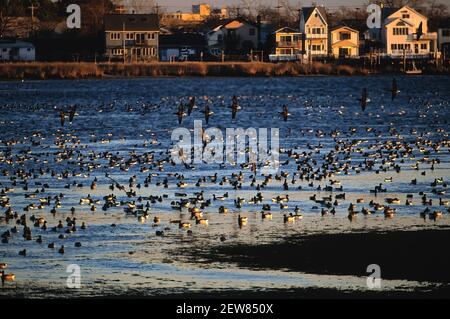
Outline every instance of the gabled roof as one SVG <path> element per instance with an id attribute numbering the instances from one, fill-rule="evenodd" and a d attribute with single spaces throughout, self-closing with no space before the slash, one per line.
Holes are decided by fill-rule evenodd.
<path id="1" fill-rule="evenodd" d="M 124 27 L 126 31 L 159 31 L 159 19 L 157 14 L 114 14 L 112 15 L 106 15 L 104 19 L 105 29 L 107 31 L 122 31 Z"/>
<path id="2" fill-rule="evenodd" d="M 345 25 L 339 25 L 334 27 L 330 30 L 333 31 L 335 31 L 339 29 L 347 29 L 349 31 L 353 32 L 358 33 L 359 31 L 349 27 Z"/>
<path id="3" fill-rule="evenodd" d="M 282 28 L 281 28 L 275 31 L 274 33 L 299 33 L 301 32 L 297 29 L 295 29 L 288 27 L 284 27 Z"/>
<path id="4" fill-rule="evenodd" d="M 326 12 L 325 7 L 321 6 L 318 6 L 314 7 L 303 7 L 301 10 L 305 22 L 308 21 L 308 20 L 314 11 L 314 9 L 317 9 L 319 13 L 325 22 L 325 23 L 329 23 L 327 21 L 327 16 Z"/>
<path id="5" fill-rule="evenodd" d="M 414 24 L 413 24 L 406 19 L 400 18 L 392 18 L 388 20 L 384 25 L 386 26 L 392 24 L 394 22 L 403 22 L 408 25 L 410 26 L 414 26 Z"/>
<path id="6" fill-rule="evenodd" d="M 352 42 L 349 40 L 342 40 L 334 43 L 332 43 L 332 46 L 336 46 L 349 47 L 358 47 L 358 45 L 357 44 Z"/>
<path id="7" fill-rule="evenodd" d="M 407 9 L 426 19 L 428 19 L 428 18 L 416 10 L 406 5 L 400 8 L 382 8 L 382 21 L 383 21 L 388 18 L 393 14 L 401 10 Z"/>
<path id="8" fill-rule="evenodd" d="M 230 18 L 228 19 L 224 19 L 220 20 L 217 24 L 212 27 L 211 30 L 217 31 L 231 23 L 235 21 L 245 24 L 248 24 L 256 27 L 258 26 L 254 23 L 243 18 Z"/>
<path id="9" fill-rule="evenodd" d="M 22 41 L 6 40 L 0 40 L 0 48 L 34 48 L 34 45 L 31 43 Z"/>

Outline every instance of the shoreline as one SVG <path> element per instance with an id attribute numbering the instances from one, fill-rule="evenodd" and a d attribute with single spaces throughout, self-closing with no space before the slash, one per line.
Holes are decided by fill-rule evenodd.
<path id="1" fill-rule="evenodd" d="M 450 261 L 445 254 L 446 246 L 450 239 L 450 228 L 442 226 L 436 229 L 381 231 L 357 232 L 329 234 L 297 235 L 285 238 L 279 241 L 260 245 L 236 244 L 215 246 L 205 251 L 199 249 L 194 252 L 195 259 L 202 258 L 202 263 L 217 262 L 223 262 L 235 264 L 239 267 L 262 271 L 270 269 L 325 275 L 336 275 L 367 276 L 366 267 L 371 264 L 379 264 L 381 268 L 381 278 L 391 280 L 408 280 L 450 285 Z"/>
<path id="2" fill-rule="evenodd" d="M 159 77 L 266 77 L 290 77 L 313 76 L 361 76 L 391 74 L 405 74 L 396 72 L 384 71 L 371 72 L 366 68 L 348 65 L 326 64 L 317 62 L 310 64 L 304 64 L 293 62 L 280 63 L 254 62 L 177 62 L 168 63 L 162 62 L 125 64 L 121 63 L 67 62 L 33 62 L 29 63 L 20 62 L 16 63 L 0 63 L 0 80 L 23 80 L 27 79 L 36 80 L 59 79 L 87 79 L 120 78 Z M 424 72 L 424 75 L 450 75 L 445 72 Z"/>
<path id="3" fill-rule="evenodd" d="M 25 281 L 13 287 L 0 289 L 0 299 L 21 298 L 29 299 L 54 298 L 70 298 L 93 299 L 103 298 L 126 299 L 230 299 L 234 298 L 245 299 L 257 298 L 262 299 L 350 299 L 354 298 L 369 299 L 382 299 L 386 298 L 401 299 L 423 299 L 450 298 L 450 276 L 447 271 L 450 263 L 446 255 L 446 246 L 450 237 L 450 226 L 438 226 L 431 229 L 409 230 L 360 231 L 345 233 L 324 233 L 305 235 L 294 235 L 266 244 L 256 245 L 237 243 L 229 245 L 225 243 L 206 248 L 195 246 L 188 252 L 176 250 L 172 251 L 176 258 L 185 257 L 194 265 L 199 266 L 213 262 L 225 263 L 230 265 L 262 272 L 268 269 L 324 275 L 350 275 L 360 277 L 365 280 L 367 263 L 379 263 L 381 267 L 381 278 L 388 280 L 395 279 L 419 281 L 424 285 L 410 287 L 402 285 L 395 289 L 383 287 L 383 282 L 381 289 L 347 288 L 310 286 L 285 288 L 227 288 L 207 289 L 171 288 L 165 289 L 152 286 L 133 286 L 109 284 L 78 290 L 50 286 L 42 283 Z M 392 242 L 391 249 L 386 249 L 386 242 Z M 430 270 L 430 264 L 436 266 Z M 414 254 L 410 251 L 419 251 Z"/>

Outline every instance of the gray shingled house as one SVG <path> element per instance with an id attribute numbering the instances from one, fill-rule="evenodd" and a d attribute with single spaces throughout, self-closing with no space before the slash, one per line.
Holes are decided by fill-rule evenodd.
<path id="1" fill-rule="evenodd" d="M 159 19 L 157 14 L 115 14 L 105 16 L 104 26 L 105 24 L 106 56 L 111 60 L 120 60 L 128 62 L 136 62 L 153 61 L 158 60 L 159 24 Z"/>

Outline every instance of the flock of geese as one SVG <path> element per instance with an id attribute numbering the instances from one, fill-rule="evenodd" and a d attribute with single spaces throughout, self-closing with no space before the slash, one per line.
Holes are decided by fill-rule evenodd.
<path id="1" fill-rule="evenodd" d="M 326 149 L 322 143 L 307 143 L 306 148 L 292 148 L 279 150 L 285 160 L 280 162 L 280 171 L 275 174 L 258 174 L 258 170 L 263 164 L 235 164 L 232 175 L 204 175 L 195 180 L 185 177 L 182 171 L 171 172 L 169 168 L 175 166 L 169 151 L 140 153 L 132 151 L 125 155 L 110 151 L 97 152 L 92 149 L 79 148 L 81 141 L 74 135 L 58 130 L 55 139 L 56 151 L 47 150 L 43 153 L 28 151 L 16 154 L 10 150 L 20 142 L 14 139 L 1 141 L 10 151 L 0 152 L 0 164 L 15 164 L 14 169 L 0 171 L 4 181 L 0 184 L 0 208 L 5 209 L 0 221 L 2 225 L 16 224 L 1 233 L 2 244 L 7 244 L 20 233 L 25 241 L 35 241 L 37 245 L 47 244 L 48 249 L 64 254 L 67 248 L 60 242 L 75 233 L 87 231 L 87 225 L 76 218 L 78 210 L 96 212 L 99 208 L 104 212 L 121 207 L 127 216 L 133 216 L 141 223 L 152 220 L 156 236 L 164 236 L 172 224 L 192 235 L 192 224 L 205 227 L 210 223 L 204 212 L 221 214 L 236 213 L 237 226 L 244 227 L 249 223 L 248 217 L 240 214 L 248 207 L 254 206 L 263 220 L 270 221 L 279 217 L 272 212 L 280 210 L 283 224 L 293 223 L 304 218 L 298 204 L 292 209 L 289 194 L 281 194 L 269 199 L 264 197 L 264 191 L 272 187 L 281 188 L 285 193 L 305 190 L 315 192 L 308 200 L 313 203 L 311 209 L 324 218 L 328 215 L 335 215 L 338 208 L 347 200 L 342 183 L 336 176 L 343 175 L 393 172 L 400 174 L 402 170 L 420 171 L 423 176 L 440 164 L 440 158 L 432 156 L 449 148 L 450 142 L 445 138 L 431 139 L 413 129 L 408 133 L 415 138 L 406 142 L 396 128 L 390 128 L 388 136 L 375 128 L 367 127 L 365 132 L 376 137 L 368 141 L 357 138 L 357 129 L 324 131 L 316 130 L 312 133 L 315 138 L 329 138 L 333 143 L 332 147 Z M 372 214 L 383 213 L 385 218 L 393 218 L 398 210 L 393 206 L 402 204 L 402 199 L 395 197 L 386 197 L 388 185 L 393 182 L 394 177 L 387 177 L 368 191 L 369 195 L 382 197 L 381 201 L 373 199 L 366 203 L 366 196 L 349 203 L 346 210 L 348 219 L 352 221 L 360 214 L 367 216 Z M 437 178 L 428 186 L 432 189 L 429 194 L 422 190 L 416 193 L 407 193 L 404 206 L 415 205 L 413 200 L 418 197 L 423 208 L 420 218 L 436 221 L 449 211 L 450 202 L 441 197 L 446 195 L 447 183 L 443 178 Z M 191 220 L 171 219 L 164 223 L 162 217 L 150 213 L 153 206 L 164 204 L 176 211 L 188 210 Z M 90 188 L 89 194 L 80 198 L 78 204 L 71 207 L 64 206 L 65 194 L 72 189 L 79 191 Z M 185 116 L 191 116 L 196 106 L 195 97 L 191 97 L 187 105 L 180 103 L 176 113 L 179 125 Z M 10 200 L 9 193 L 23 194 L 23 199 L 29 203 L 23 209 L 23 213 L 19 213 Z M 77 115 L 77 107 L 72 107 L 69 112 L 60 109 L 60 123 L 63 127 L 67 118 L 71 124 Z M 53 216 L 61 214 L 63 209 L 70 212 L 66 218 L 51 226 L 42 212 L 48 212 Z M 130 176 L 127 183 L 117 181 L 112 175 L 112 170 L 120 170 L 120 174 L 125 175 L 129 170 L 140 171 Z M 255 192 L 251 199 L 231 196 L 229 191 L 238 191 L 244 188 Z M 237 96 L 232 96 L 231 116 L 234 121 L 241 107 Z M 8 264 L 0 263 L 2 283 L 15 280 L 14 274 L 5 274 Z M 107 185 L 111 193 L 101 197 L 90 194 L 96 191 L 99 184 Z M 36 132 L 28 139 L 32 146 L 39 148 L 42 134 Z M 158 195 L 143 196 L 144 189 L 154 186 L 161 189 Z M 225 193 L 208 194 L 205 190 L 211 185 L 226 189 Z M 367 89 L 363 89 L 360 104 L 363 111 L 369 101 Z M 287 106 L 283 105 L 280 114 L 285 122 L 291 116 Z M 393 101 L 400 91 L 394 78 L 391 91 Z M 207 104 L 203 112 L 207 124 L 213 112 Z M 48 158 L 61 165 L 67 164 L 63 169 L 47 166 Z M 40 168 L 27 168 L 24 164 L 30 161 L 43 164 Z M 410 186 L 426 186 L 415 178 L 410 182 Z M 195 164 L 185 164 L 183 168 L 187 171 L 195 169 Z M 50 194 L 50 189 L 65 188 L 64 192 Z M 27 257 L 27 249 L 19 250 L 19 255 Z M 219 238 L 222 242 L 228 239 L 223 233 Z M 74 247 L 82 247 L 82 242 L 76 241 Z M 81 183 L 81 179 L 91 180 L 87 184 Z M 55 181 L 56 185 L 49 185 L 48 179 Z M 444 130 L 438 129 L 436 133 L 444 135 Z M 168 189 L 175 190 L 172 194 Z"/>

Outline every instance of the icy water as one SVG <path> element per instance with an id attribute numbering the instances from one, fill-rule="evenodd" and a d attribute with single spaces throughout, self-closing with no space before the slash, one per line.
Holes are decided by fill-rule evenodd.
<path id="1" fill-rule="evenodd" d="M 98 296 L 135 289 L 147 295 L 165 294 L 181 290 L 228 289 L 262 290 L 275 288 L 328 287 L 343 289 L 366 289 L 365 269 L 360 276 L 329 276 L 279 271 L 254 271 L 227 264 L 197 264 L 187 257 L 191 248 L 238 243 L 261 243 L 279 240 L 290 235 L 362 230 L 419 229 L 450 225 L 446 189 L 450 169 L 449 152 L 450 78 L 437 76 L 397 77 L 400 92 L 396 100 L 391 101 L 392 76 L 373 77 L 237 78 L 183 78 L 0 82 L 0 171 L 2 215 L 9 207 L 20 215 L 25 214 L 33 239 L 28 241 L 22 237 L 22 225 L 9 239 L 9 243 L 0 243 L 0 262 L 9 263 L 8 271 L 16 273 L 16 282 L 0 289 L 0 295 L 24 294 L 29 297 L 62 296 Z M 188 167 L 170 164 L 168 150 L 172 147 L 171 134 L 176 127 L 194 128 L 194 120 L 203 120 L 203 127 L 232 128 L 280 128 L 281 176 L 259 190 L 265 199 L 255 205 L 251 199 L 258 192 L 251 183 L 251 169 L 237 165 L 199 164 Z M 332 149 L 339 153 L 330 167 L 337 168 L 332 178 L 301 180 L 295 173 L 302 158 L 309 158 L 314 171 L 323 168 L 324 158 Z M 386 205 L 385 197 L 400 199 L 394 219 L 385 219 L 382 210 L 367 216 L 360 214 L 350 222 L 347 216 L 349 203 L 355 204 L 355 209 L 368 208 L 370 200 Z M 211 204 L 202 210 L 210 225 L 196 225 L 187 207 L 178 212 L 172 208 L 172 202 L 195 197 L 200 191 Z M 322 206 L 309 198 L 315 194 L 318 198 L 346 194 L 335 207 L 336 215 L 321 216 Z M 82 289 L 65 290 L 68 264 L 78 264 L 81 268 Z M 197 108 L 179 124 L 175 114 L 181 101 L 186 104 L 190 96 L 195 96 Z M 133 200 L 138 205 L 149 203 L 149 217 L 143 220 L 123 210 Z M 384 281 L 384 289 L 410 289 L 428 284 L 406 281 Z M 65 226 L 67 216 L 77 218 L 77 232 L 65 234 L 66 227 L 51 231 L 60 219 Z M 419 215 L 425 208 L 442 211 L 444 215 L 435 222 L 421 219 Z M 135 174 L 131 187 L 137 194 L 128 197 L 123 190 L 109 188 L 112 183 L 105 173 L 130 190 L 129 179 Z M 305 218 L 294 223 L 283 223 L 283 214 L 292 212 L 296 205 Z M 69 113 L 72 105 L 77 105 L 73 124 L 67 119 L 61 128 L 59 109 Z M 232 120 L 230 107 L 233 95 L 238 96 L 240 109 L 236 120 Z M 103 211 L 104 197 L 109 194 L 116 195 L 118 205 Z M 361 110 L 359 99 L 363 87 L 367 88 L 370 100 L 365 111 Z M 16 219 L 0 219 L 0 234 L 16 225 Z M 48 224 L 47 231 L 35 226 L 29 217 L 44 217 Z M 271 204 L 272 220 L 261 220 L 262 204 Z M 242 170 L 242 187 L 236 190 L 229 182 Z M 174 224 L 174 220 L 190 221 L 192 234 Z M 213 112 L 207 125 L 201 112 L 207 103 Z M 271 199 L 278 196 L 290 195 L 283 208 Z M 283 105 L 288 105 L 290 116 L 285 123 L 280 116 Z M 322 190 L 331 180 L 339 180 L 332 193 Z M 375 195 L 369 191 L 381 183 L 387 192 Z M 247 225 L 238 227 L 237 214 L 248 217 Z M 420 191 L 433 201 L 431 205 L 423 206 Z M 375 162 L 372 170 L 362 170 L 368 158 Z M 37 206 L 47 195 L 52 197 L 50 205 Z M 79 202 L 89 194 L 95 202 L 91 205 Z M 54 196 L 63 195 L 53 215 Z M 285 151 L 291 149 L 300 156 L 290 159 Z M 239 209 L 234 204 L 236 197 L 245 198 Z M 350 148 L 349 152 L 335 150 L 337 144 Z M 219 206 L 226 206 L 230 213 L 218 214 Z M 176 187 L 182 173 L 186 187 Z M 36 209 L 25 212 L 24 207 L 35 203 Z M 406 205 L 407 194 L 413 194 L 410 205 Z M 65 245 L 65 254 L 57 253 L 61 245 Z M 152 202 L 150 196 L 161 196 L 161 200 Z M 152 223 L 155 216 L 161 218 L 157 226 Z M 89 188 L 96 177 L 97 189 Z M 55 243 L 55 249 L 46 248 L 51 241 Z M 18 251 L 27 250 L 26 256 L 19 256 Z M 258 174 L 256 185 L 265 179 Z M 166 189 L 162 183 L 166 177 L 169 183 Z M 86 230 L 79 229 L 83 221 L 87 226 Z M 44 243 L 35 243 L 40 234 Z M 398 174 L 393 166 L 397 165 L 401 170 Z M 74 247 L 75 242 L 80 242 L 82 247 Z M 202 176 L 206 180 L 195 185 Z M 289 189 L 282 187 L 286 179 Z M 163 229 L 164 236 L 155 235 Z"/>

